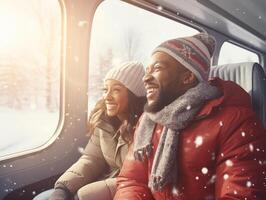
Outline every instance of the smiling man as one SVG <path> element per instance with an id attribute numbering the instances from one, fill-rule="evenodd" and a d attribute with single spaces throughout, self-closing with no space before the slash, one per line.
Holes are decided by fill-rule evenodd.
<path id="1" fill-rule="evenodd" d="M 117 200 L 135 200 L 139 199 L 148 200 L 152 198 L 159 200 L 195 200 L 228 199 L 266 199 L 266 173 L 266 168 L 264 163 L 266 159 L 266 136 L 264 128 L 252 109 L 249 95 L 235 83 L 218 79 L 208 80 L 210 65 L 210 61 L 215 45 L 215 39 L 204 32 L 190 37 L 174 39 L 163 42 L 153 51 L 150 64 L 146 67 L 146 74 L 143 79 L 147 94 L 147 102 L 145 109 L 135 133 L 135 141 L 130 149 L 118 179 L 118 188 L 115 198 Z"/>

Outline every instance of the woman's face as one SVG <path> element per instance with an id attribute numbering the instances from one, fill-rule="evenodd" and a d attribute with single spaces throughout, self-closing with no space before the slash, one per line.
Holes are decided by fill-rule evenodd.
<path id="1" fill-rule="evenodd" d="M 123 84 L 118 81 L 110 79 L 104 82 L 103 97 L 105 102 L 107 114 L 109 116 L 117 116 L 120 120 L 124 120 L 127 119 L 128 113 L 128 90 Z"/>

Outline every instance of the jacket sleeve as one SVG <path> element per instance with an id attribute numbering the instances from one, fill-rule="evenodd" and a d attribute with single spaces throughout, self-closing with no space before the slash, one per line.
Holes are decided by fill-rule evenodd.
<path id="1" fill-rule="evenodd" d="M 91 137 L 85 149 L 83 154 L 76 163 L 75 163 L 57 180 L 55 184 L 55 188 L 59 188 L 66 187 L 73 195 L 80 188 L 85 185 L 96 180 L 105 170 L 108 166 L 104 158 L 100 145 L 100 137 L 99 137 L 101 129 L 97 128 L 96 128 L 93 135 Z"/>
<path id="2" fill-rule="evenodd" d="M 238 127 L 231 125 L 238 122 L 232 121 L 230 127 L 234 127 L 227 130 L 219 137 L 220 145 L 219 143 L 220 148 L 217 159 L 216 178 L 215 195 L 217 200 L 225 200 L 247 199 L 262 200 L 266 199 L 266 134 L 264 129 L 260 123 L 253 114 L 249 114 Z"/>
<path id="3" fill-rule="evenodd" d="M 148 187 L 148 161 L 146 160 L 143 162 L 134 159 L 133 152 L 133 145 L 130 145 L 129 150 L 129 151 L 126 157 L 119 175 L 117 178 L 117 190 L 115 195 L 114 200 L 123 200 L 127 199 L 134 200 L 150 200 L 151 198 L 151 193 L 149 188 Z"/>

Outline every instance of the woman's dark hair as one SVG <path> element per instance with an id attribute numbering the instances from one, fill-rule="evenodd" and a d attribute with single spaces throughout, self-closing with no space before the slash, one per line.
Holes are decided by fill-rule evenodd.
<path id="1" fill-rule="evenodd" d="M 136 124 L 139 118 L 143 111 L 144 104 L 146 103 L 146 98 L 144 97 L 138 97 L 135 95 L 129 90 L 128 91 L 128 111 L 129 115 L 127 119 L 121 122 L 115 115 L 115 117 L 111 117 L 107 116 L 106 111 L 106 107 L 104 101 L 104 99 L 100 99 L 96 104 L 90 115 L 88 123 L 90 135 L 91 134 L 93 133 L 95 128 L 102 122 L 100 121 L 106 121 L 106 122 L 111 124 L 117 132 L 119 132 L 123 140 L 129 143 L 132 142 L 133 138 L 133 134 L 135 129 Z"/>

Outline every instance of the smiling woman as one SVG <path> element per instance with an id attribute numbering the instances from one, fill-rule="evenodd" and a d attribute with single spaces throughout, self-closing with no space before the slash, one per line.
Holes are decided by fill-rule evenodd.
<path id="1" fill-rule="evenodd" d="M 113 80 L 106 80 L 105 83 L 104 93 L 104 97 L 106 104 L 106 109 L 107 115 L 111 116 L 115 116 L 118 115 L 119 120 L 123 120 L 127 119 L 124 117 L 129 114 L 127 113 L 128 101 L 128 92 L 125 86 L 120 83 L 119 81 Z"/>

